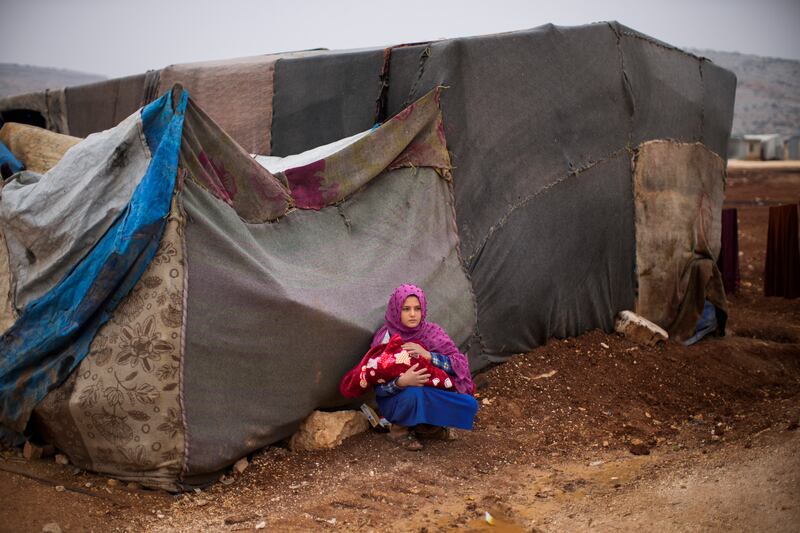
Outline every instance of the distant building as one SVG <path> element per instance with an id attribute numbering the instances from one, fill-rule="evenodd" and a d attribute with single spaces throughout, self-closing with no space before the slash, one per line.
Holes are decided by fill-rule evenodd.
<path id="1" fill-rule="evenodd" d="M 749 145 L 742 135 L 736 135 L 730 137 L 728 145 L 728 159 L 736 159 L 741 160 L 748 159 Z"/>
<path id="2" fill-rule="evenodd" d="M 784 159 L 785 148 L 786 144 L 783 137 L 780 134 L 774 133 L 772 134 L 751 134 L 731 137 L 729 144 L 728 155 L 729 159 L 762 160 L 769 160 Z M 794 141 L 795 153 L 797 148 L 797 141 Z"/>
<path id="3" fill-rule="evenodd" d="M 783 144 L 783 158 L 789 160 L 800 160 L 800 134 L 796 134 L 785 138 Z"/>

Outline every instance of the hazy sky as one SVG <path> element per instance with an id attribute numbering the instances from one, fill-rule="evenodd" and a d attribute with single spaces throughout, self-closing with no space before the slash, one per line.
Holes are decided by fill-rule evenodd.
<path id="1" fill-rule="evenodd" d="M 112 76 L 132 74 L 177 63 L 322 47 L 333 49 L 368 47 L 523 29 L 545 24 L 576 25 L 598 21 L 615 20 L 675 46 L 739 52 L 800 60 L 800 0 L 551 0 L 547 1 L 497 0 L 458 1 L 414 0 L 293 0 L 0 0 L 0 62 L 64 68 Z"/>

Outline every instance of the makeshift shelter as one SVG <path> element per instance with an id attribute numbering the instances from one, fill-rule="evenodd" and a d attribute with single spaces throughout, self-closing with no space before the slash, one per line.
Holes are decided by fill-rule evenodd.
<path id="1" fill-rule="evenodd" d="M 19 173 L 1 191 L 0 214 L 8 255 L 0 258 L 0 283 L 9 289 L 14 322 L 1 339 L 7 356 L 0 363 L 1 423 L 21 431 L 29 421 L 81 466 L 172 490 L 206 481 L 242 455 L 289 435 L 313 408 L 339 406 L 338 379 L 365 353 L 392 288 L 407 281 L 428 291 L 431 319 L 443 325 L 476 369 L 545 343 L 548 338 L 577 335 L 593 328 L 612 329 L 616 312 L 634 308 L 680 337 L 689 335 L 708 298 L 725 314 L 717 261 L 727 138 L 731 127 L 735 76 L 711 63 L 613 23 L 572 28 L 546 27 L 520 32 L 374 50 L 287 55 L 274 61 L 249 59 L 241 66 L 173 68 L 143 81 L 143 94 L 167 79 L 196 87 L 206 103 L 166 94 L 112 128 L 75 145 L 47 174 Z M 247 98 L 235 99 L 229 126 L 254 144 L 245 149 L 202 109 L 207 105 L 225 121 L 225 104 L 207 81 L 238 73 L 264 86 L 272 101 L 255 103 L 261 121 L 271 116 L 271 127 L 244 121 Z M 32 350 L 25 340 L 24 331 L 35 331 L 42 347 Z M 64 326 L 55 336 L 49 320 Z M 77 321 L 62 320 L 67 308 Z"/>

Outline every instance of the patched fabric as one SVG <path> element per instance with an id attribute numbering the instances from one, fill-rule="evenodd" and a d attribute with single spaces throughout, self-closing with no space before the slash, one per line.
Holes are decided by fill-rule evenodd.
<path id="1" fill-rule="evenodd" d="M 22 160 L 29 169 L 38 169 L 46 173 L 39 175 L 30 170 L 20 173 L 4 186 L 0 204 L 0 221 L 4 226 L 15 279 L 15 306 L 20 309 L 53 288 L 78 261 L 96 244 L 115 221 L 119 213 L 125 209 L 151 161 L 151 155 L 145 141 L 139 116 L 135 113 L 114 129 L 90 137 L 82 143 L 78 151 L 65 149 L 81 141 L 28 126 L 12 124 L 5 125 L 0 133 L 8 131 L 10 148 L 16 153 L 25 146 L 33 153 L 51 153 L 48 163 L 52 168 L 32 164 L 34 159 L 26 157 Z M 49 146 L 47 150 L 37 151 L 40 146 Z"/>
<path id="2" fill-rule="evenodd" d="M 288 191 L 276 178 L 255 160 L 225 132 L 191 98 L 187 109 L 183 135 L 181 143 L 181 165 L 187 169 L 193 181 L 233 208 L 241 219 L 250 223 L 260 223 L 274 220 L 283 215 L 292 206 Z"/>
<path id="3" fill-rule="evenodd" d="M 320 51 L 306 51 L 222 60 L 171 65 L 160 72 L 159 93 L 169 90 L 175 83 L 180 83 L 217 124 L 240 146 L 249 153 L 270 155 L 273 94 L 273 83 L 276 61 L 286 57 L 301 57 L 320 53 Z"/>
<path id="4" fill-rule="evenodd" d="M 71 147 L 79 143 L 83 139 L 57 133 L 41 128 L 24 124 L 12 123 L 6 123 L 0 130 L 0 139 L 20 162 L 24 164 L 27 170 L 38 173 L 45 173 L 57 164 Z"/>
<path id="5" fill-rule="evenodd" d="M 647 142 L 639 147 L 634 162 L 634 197 L 636 209 L 636 250 L 638 285 L 637 313 L 667 330 L 672 337 L 683 340 L 691 336 L 707 298 L 722 312 L 726 313 L 727 306 L 720 274 L 716 264 L 721 242 L 721 213 L 725 184 L 725 162 L 701 143 L 681 143 L 663 140 Z"/>
<path id="6" fill-rule="evenodd" d="M 68 455 L 72 463 L 81 468 L 92 469 L 93 465 L 86 444 L 70 407 L 71 401 L 78 401 L 74 395 L 75 385 L 79 373 L 73 372 L 62 384 L 50 391 L 36 407 L 32 413 L 29 425 L 33 431 L 47 441 L 53 444 L 61 451 Z"/>
<path id="7" fill-rule="evenodd" d="M 71 457 L 76 454 L 75 463 L 94 470 L 168 490 L 177 490 L 184 458 L 184 429 L 180 397 L 180 374 L 184 301 L 185 263 L 182 240 L 184 221 L 175 197 L 159 251 L 130 294 L 123 300 L 111 319 L 97 334 L 91 345 L 89 354 L 75 372 L 74 384 L 66 384 L 49 394 L 59 398 L 65 389 L 71 390 L 68 398 L 69 418 L 79 430 L 83 447 L 88 455 L 88 465 L 80 463 L 81 445 L 62 448 Z"/>
<path id="8" fill-rule="evenodd" d="M 300 208 L 317 209 L 339 202 L 357 190 L 384 169 L 427 167 L 433 168 L 448 177 L 451 166 L 446 146 L 439 104 L 440 88 L 436 88 L 406 108 L 373 132 L 327 157 L 283 172 L 295 204 Z"/>
<path id="9" fill-rule="evenodd" d="M 16 319 L 17 315 L 13 305 L 12 288 L 12 278 L 8 258 L 8 254 L 5 242 L 3 231 L 0 229 L 0 335 L 13 324 Z"/>
<path id="10" fill-rule="evenodd" d="M 148 152 L 154 154 L 143 176 L 127 176 L 139 181 L 130 199 L 108 229 L 82 258 L 78 253 L 71 264 L 58 264 L 68 272 L 40 297 L 24 306 L 15 322 L 0 338 L 0 423 L 17 433 L 24 430 L 36 405 L 72 373 L 87 355 L 98 330 L 109 320 L 122 299 L 129 294 L 157 252 L 164 230 L 177 177 L 179 149 L 184 115 L 188 94 L 183 92 L 174 106 L 169 93 L 141 111 L 141 121 Z M 32 184 L 34 195 L 26 196 L 26 184 L 19 182 L 17 202 L 5 184 L 0 202 L 0 213 L 3 217 L 5 237 L 9 239 L 9 220 L 23 223 L 16 227 L 17 244 L 31 237 L 22 231 L 26 223 L 39 229 L 49 226 L 52 231 L 57 228 L 52 219 L 75 207 L 60 196 L 62 183 L 53 182 L 57 173 L 51 172 Z M 103 167 L 124 168 L 124 157 L 114 157 L 126 151 L 121 145 L 99 164 Z M 28 247 L 22 259 L 9 241 L 10 263 L 25 261 L 32 265 L 37 257 Z M 92 190 L 84 190 L 85 195 L 74 203 L 79 207 L 88 203 Z M 15 285 L 19 295 L 20 270 L 14 269 Z M 80 175 L 83 168 L 77 161 L 71 171 Z M 59 202 L 61 208 L 50 214 L 49 208 Z M 27 217 L 15 216 L 15 204 Z M 25 173 L 19 173 L 13 183 L 18 183 Z M 84 143 L 70 153 L 80 153 Z"/>
<path id="11" fill-rule="evenodd" d="M 65 88 L 65 96 L 69 133 L 79 137 L 83 137 L 112 128 L 134 112 L 141 106 L 145 85 L 145 74 L 134 75 Z"/>

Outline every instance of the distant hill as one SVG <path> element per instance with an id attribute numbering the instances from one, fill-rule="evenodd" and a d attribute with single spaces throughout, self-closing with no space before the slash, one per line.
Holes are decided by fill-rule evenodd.
<path id="1" fill-rule="evenodd" d="M 785 135 L 800 134 L 800 61 L 718 51 L 689 49 L 690 52 L 708 58 L 718 65 L 734 72 L 738 78 L 732 134 L 756 133 L 779 133 Z"/>
<path id="2" fill-rule="evenodd" d="M 0 63 L 0 98 L 52 88 L 59 88 L 90 83 L 107 79 L 105 76 L 61 69 L 4 63 Z"/>

